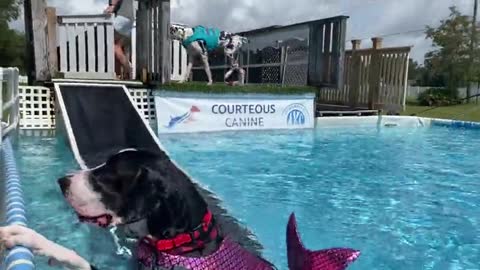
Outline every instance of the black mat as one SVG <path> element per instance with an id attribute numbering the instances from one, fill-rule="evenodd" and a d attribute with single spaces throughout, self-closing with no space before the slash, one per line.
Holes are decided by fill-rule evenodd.
<path id="1" fill-rule="evenodd" d="M 92 86 L 60 85 L 60 89 L 77 145 L 79 152 L 87 167 L 91 168 L 102 164 L 109 156 L 127 148 L 147 149 L 151 151 L 161 151 L 151 135 L 148 131 L 140 116 L 132 105 L 122 86 Z"/>

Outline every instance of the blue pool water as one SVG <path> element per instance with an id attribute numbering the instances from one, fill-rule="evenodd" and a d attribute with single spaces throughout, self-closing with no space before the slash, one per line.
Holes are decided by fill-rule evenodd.
<path id="1" fill-rule="evenodd" d="M 293 210 L 296 214 L 300 232 L 308 248 L 317 249 L 338 246 L 347 246 L 362 250 L 362 256 L 349 268 L 358 270 L 477 269 L 480 261 L 480 156 L 480 131 L 433 127 L 414 129 L 397 128 L 375 129 L 319 129 L 312 131 L 274 131 L 160 136 L 161 140 L 175 159 L 199 182 L 213 191 L 224 201 L 224 206 L 254 232 L 265 248 L 264 255 L 282 269 L 286 269 L 285 228 L 288 216 Z M 75 249 L 82 255 L 109 269 L 128 269 L 125 261 L 115 256 L 111 238 L 103 231 L 79 223 L 65 204 L 55 183 L 55 179 L 76 166 L 63 141 L 55 138 L 39 138 L 23 137 L 19 139 L 17 155 L 24 181 L 31 225 L 51 239 Z M 46 269 L 43 264 L 38 269 Z"/>

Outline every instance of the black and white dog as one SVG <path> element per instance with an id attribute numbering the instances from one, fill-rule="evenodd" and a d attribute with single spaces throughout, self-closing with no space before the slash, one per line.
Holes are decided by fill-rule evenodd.
<path id="1" fill-rule="evenodd" d="M 163 152 L 153 152 L 133 149 L 129 149 L 113 155 L 101 166 L 62 177 L 58 181 L 62 193 L 81 221 L 98 225 L 102 227 L 119 226 L 131 237 L 136 239 L 137 247 L 134 258 L 138 261 L 138 269 L 173 270 L 213 269 L 218 270 L 273 270 L 277 268 L 261 257 L 261 248 L 235 220 L 225 215 L 211 195 L 206 194 Z M 19 245 L 29 248 L 36 254 L 50 258 L 50 264 L 73 270 L 93 270 L 97 269 L 74 251 L 52 242 L 33 230 L 20 226 L 0 227 L 0 251 L 3 244 L 8 248 Z M 359 251 L 346 248 L 337 248 L 314 251 L 306 249 L 299 238 L 293 214 L 287 227 L 287 254 L 290 270 L 311 270 L 316 269 L 343 270 L 359 257 Z"/>
<path id="2" fill-rule="evenodd" d="M 245 71 L 240 67 L 237 58 L 239 49 L 249 41 L 244 37 L 230 33 L 225 31 L 221 31 L 215 28 L 207 28 L 202 26 L 190 27 L 184 25 L 174 24 L 170 28 L 170 34 L 172 39 L 180 41 L 187 51 L 189 61 L 185 75 L 180 82 L 184 82 L 189 78 L 193 64 L 194 59 L 198 58 L 202 61 L 208 80 L 208 85 L 212 85 L 213 81 L 208 59 L 209 61 L 208 54 L 219 49 L 223 49 L 223 53 L 227 56 L 230 66 L 230 70 L 226 73 L 224 78 L 225 82 L 229 81 L 229 84 L 243 84 Z M 230 78 L 235 72 L 238 73 L 238 80 L 233 81 L 229 80 Z"/>

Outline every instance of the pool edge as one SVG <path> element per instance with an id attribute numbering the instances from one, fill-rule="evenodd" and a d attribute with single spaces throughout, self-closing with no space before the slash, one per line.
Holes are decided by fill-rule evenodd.
<path id="1" fill-rule="evenodd" d="M 394 126 L 415 128 L 422 127 L 441 126 L 445 127 L 469 129 L 480 129 L 480 122 L 465 121 L 449 119 L 431 118 L 412 116 L 401 116 L 380 115 L 376 116 L 350 116 L 340 117 L 336 116 L 328 117 L 317 117 L 315 120 L 315 128 L 328 128 L 351 127 L 390 127 Z"/>

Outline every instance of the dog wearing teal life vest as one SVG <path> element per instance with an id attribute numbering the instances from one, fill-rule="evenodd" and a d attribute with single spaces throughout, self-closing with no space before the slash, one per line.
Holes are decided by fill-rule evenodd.
<path id="1" fill-rule="evenodd" d="M 189 61 L 185 75 L 180 82 L 183 82 L 189 79 L 193 63 L 194 58 L 200 58 L 203 64 L 208 80 L 208 85 L 212 85 L 213 81 L 212 76 L 208 61 L 208 54 L 213 51 L 222 48 L 230 63 L 230 68 L 225 75 L 225 82 L 228 81 L 234 72 L 238 73 L 238 81 L 230 81 L 229 84 L 243 84 L 245 71 L 239 66 L 238 61 L 236 57 L 237 53 L 243 44 L 247 42 L 246 38 L 223 31 L 216 28 L 208 28 L 203 26 L 189 27 L 177 24 L 170 27 L 170 34 L 172 39 L 179 40 L 187 51 Z"/>

